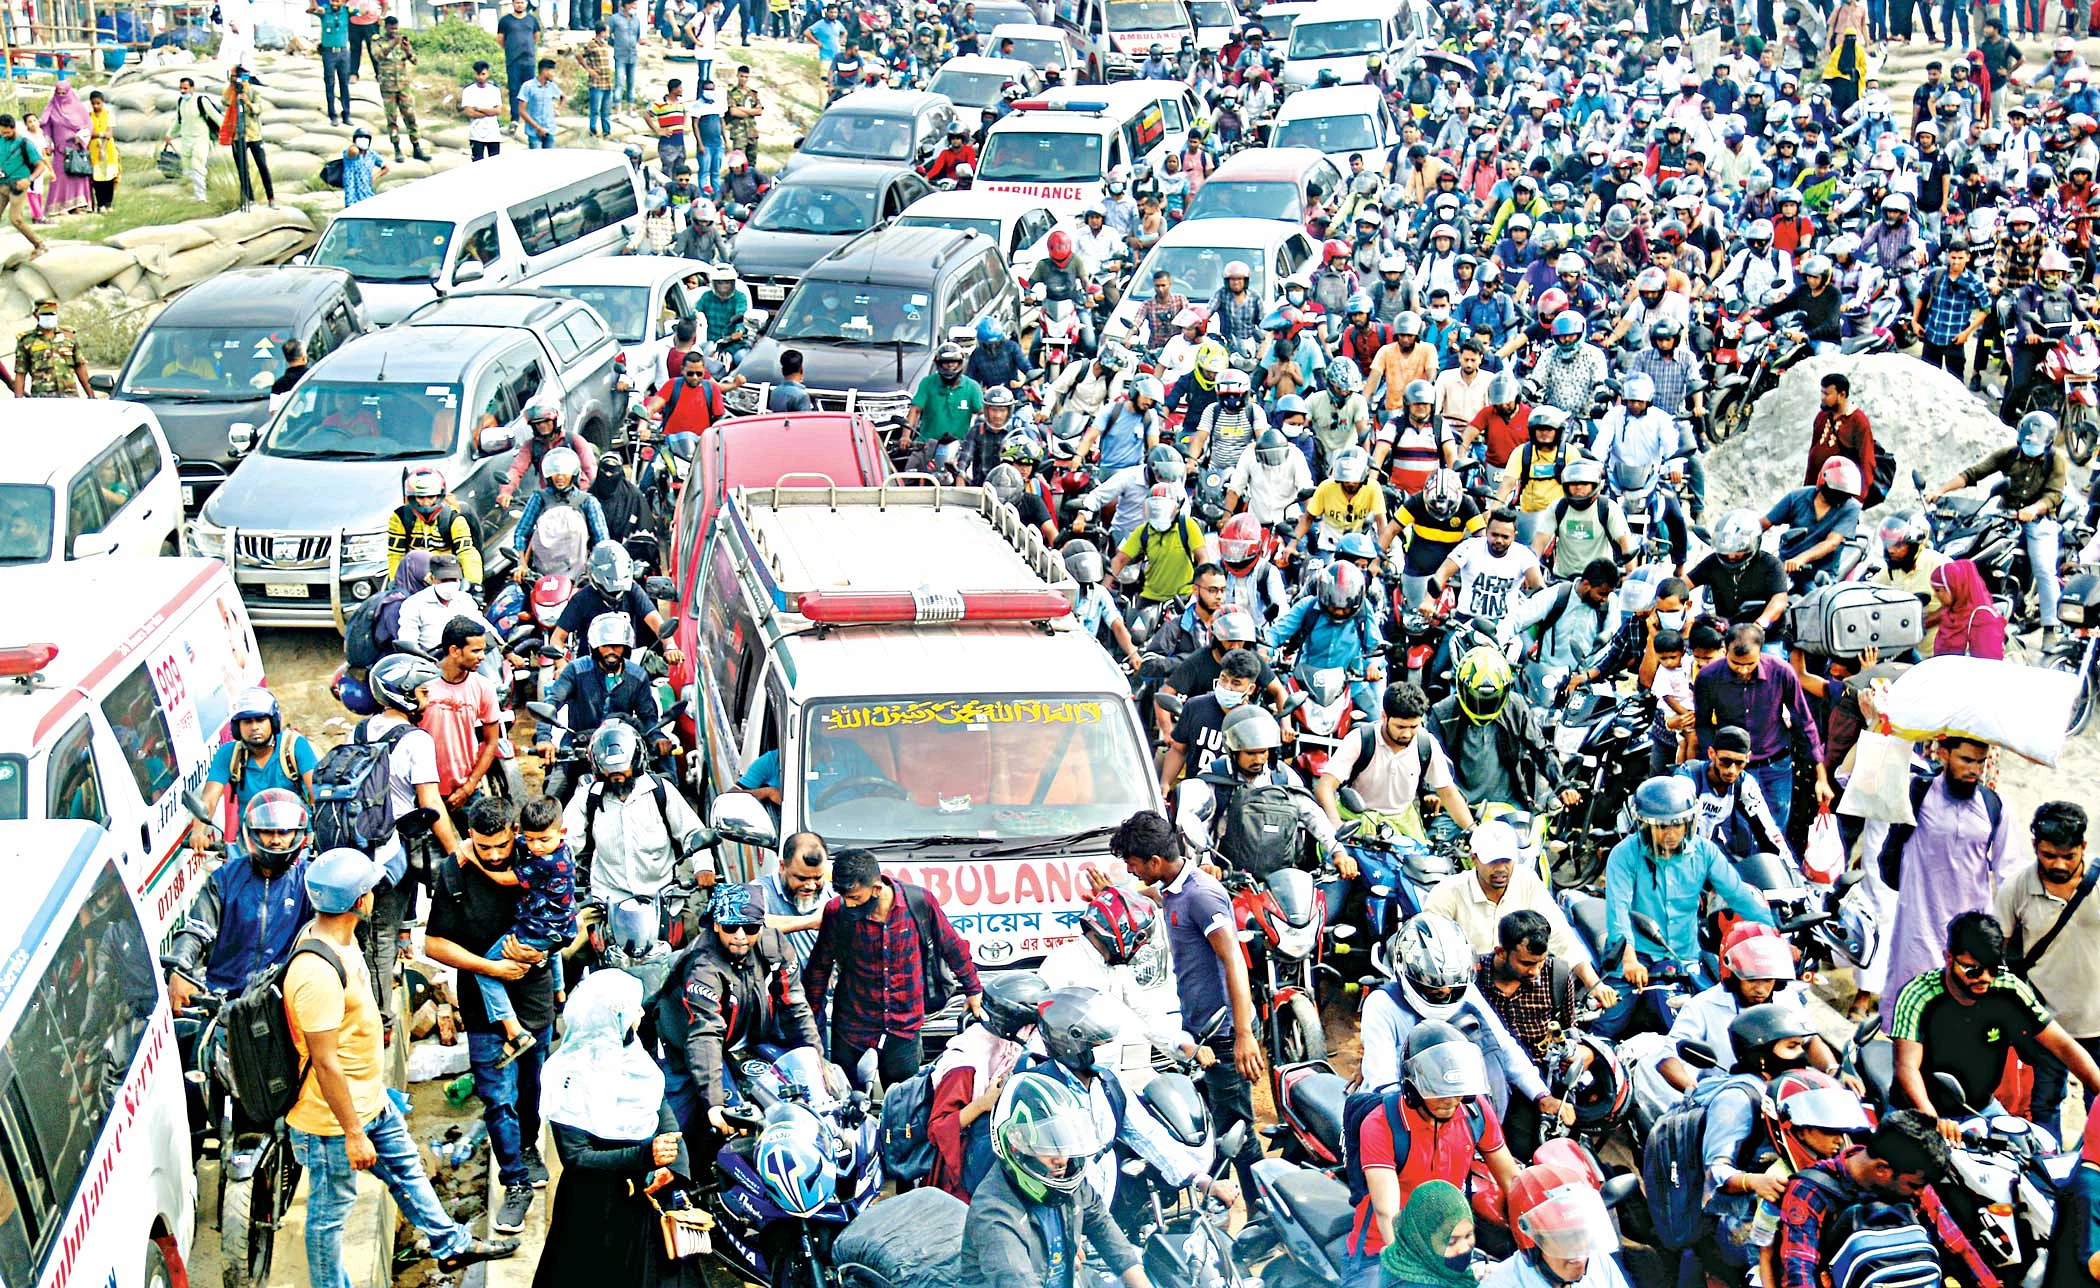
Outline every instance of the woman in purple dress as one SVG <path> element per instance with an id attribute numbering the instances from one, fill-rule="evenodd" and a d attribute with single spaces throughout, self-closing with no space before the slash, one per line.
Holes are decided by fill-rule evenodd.
<path id="1" fill-rule="evenodd" d="M 69 82 L 61 81 L 56 87 L 41 119 L 44 136 L 49 145 L 49 158 L 52 174 L 46 200 L 46 218 L 88 210 L 91 199 L 91 173 L 75 176 L 66 174 L 64 160 L 69 149 L 87 150 L 90 136 L 91 112 L 88 103 L 77 94 Z"/>

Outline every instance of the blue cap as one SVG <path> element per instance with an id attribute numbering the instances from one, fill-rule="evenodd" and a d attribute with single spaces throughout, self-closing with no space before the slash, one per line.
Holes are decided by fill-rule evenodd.
<path id="1" fill-rule="evenodd" d="M 344 847 L 326 851 L 308 865 L 305 880 L 309 900 L 316 912 L 328 915 L 339 915 L 352 911 L 360 898 L 379 884 L 385 877 L 385 870 L 369 856 L 358 850 Z"/>

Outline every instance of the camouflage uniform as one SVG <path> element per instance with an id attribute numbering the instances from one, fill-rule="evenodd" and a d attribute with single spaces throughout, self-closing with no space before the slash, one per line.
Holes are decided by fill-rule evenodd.
<path id="1" fill-rule="evenodd" d="M 415 157 L 427 160 L 420 143 L 419 130 L 410 95 L 409 76 L 417 59 L 407 34 L 397 31 L 392 35 L 373 41 L 370 48 L 377 71 L 380 92 L 386 115 L 386 127 L 395 156 L 400 156 L 400 125 L 405 122 Z"/>
<path id="2" fill-rule="evenodd" d="M 34 327 L 18 339 L 15 351 L 15 372 L 30 397 L 56 397 L 79 396 L 80 391 L 76 376 L 79 360 L 75 333 L 70 329 L 61 327 L 48 332 Z M 56 310 L 56 301 L 41 301 L 38 310 Z"/>
<path id="3" fill-rule="evenodd" d="M 758 117 L 738 117 L 724 113 L 724 133 L 728 149 L 742 149 L 755 164 L 758 147 Z M 739 86 L 728 91 L 726 102 L 728 108 L 758 109 L 761 105 L 759 94 L 755 89 Z"/>

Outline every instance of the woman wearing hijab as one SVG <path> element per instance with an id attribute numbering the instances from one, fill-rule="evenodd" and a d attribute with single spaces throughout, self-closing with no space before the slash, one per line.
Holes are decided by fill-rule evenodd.
<path id="1" fill-rule="evenodd" d="M 122 161 L 113 132 L 113 115 L 103 93 L 99 90 L 90 93 L 90 137 L 87 147 L 92 168 L 91 185 L 95 213 L 103 213 L 113 209 L 114 197 L 122 172 Z"/>
<path id="2" fill-rule="evenodd" d="M 404 554 L 391 580 L 381 592 L 381 601 L 374 624 L 374 641 L 382 654 L 391 651 L 393 641 L 398 637 L 401 606 L 407 599 L 425 589 L 429 584 L 430 551 L 412 550 Z"/>
<path id="3" fill-rule="evenodd" d="M 1470 1207 L 1462 1191 L 1446 1181 L 1432 1179 L 1414 1188 L 1394 1225 L 1394 1241 L 1384 1249 L 1381 1259 L 1380 1288 L 1476 1288 L 1476 1280 L 1470 1269 L 1474 1246 L 1474 1226 Z"/>
<path id="4" fill-rule="evenodd" d="M 2000 660 L 2005 656 L 2006 622 L 1997 611 L 1977 565 L 1970 559 L 1952 560 L 1931 572 L 1930 584 L 1941 609 L 1933 651 L 1934 656 L 1958 654 Z"/>
<path id="5" fill-rule="evenodd" d="M 647 505 L 639 489 L 625 474 L 623 460 L 618 453 L 609 453 L 599 459 L 597 474 L 589 488 L 590 494 L 596 498 L 603 512 L 607 537 L 616 542 L 623 542 L 632 533 L 651 529 Z"/>
<path id="6" fill-rule="evenodd" d="M 579 1284 L 604 1284 L 627 1288 L 703 1288 L 698 1258 L 668 1259 L 660 1236 L 658 1209 L 688 1182 L 690 1169 L 674 1116 L 664 1101 L 662 1071 L 637 1039 L 635 1030 L 644 1010 L 644 987 L 636 977 L 614 968 L 588 974 L 572 992 L 564 1009 L 565 1036 L 542 1070 L 541 1114 L 551 1127 L 562 1171 L 556 1186 L 545 1245 L 533 1280 L 535 1288 L 567 1288 Z"/>
<path id="7" fill-rule="evenodd" d="M 90 176 L 69 174 L 65 163 L 69 151 L 87 152 L 91 127 L 91 110 L 69 82 L 61 80 L 57 85 L 40 120 L 52 163 L 50 185 L 46 195 L 45 212 L 47 218 L 84 211 L 89 207 L 91 195 Z"/>

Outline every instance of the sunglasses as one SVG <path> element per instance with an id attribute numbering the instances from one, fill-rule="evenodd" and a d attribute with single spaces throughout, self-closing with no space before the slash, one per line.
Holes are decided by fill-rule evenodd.
<path id="1" fill-rule="evenodd" d="M 1975 980 L 1995 979 L 2000 968 L 1996 965 L 1968 964 L 1956 960 L 1950 963 L 1956 973 L 1966 979 Z"/>
<path id="2" fill-rule="evenodd" d="M 717 923 L 717 929 L 725 934 L 736 935 L 758 935 L 763 928 L 763 923 Z"/>

